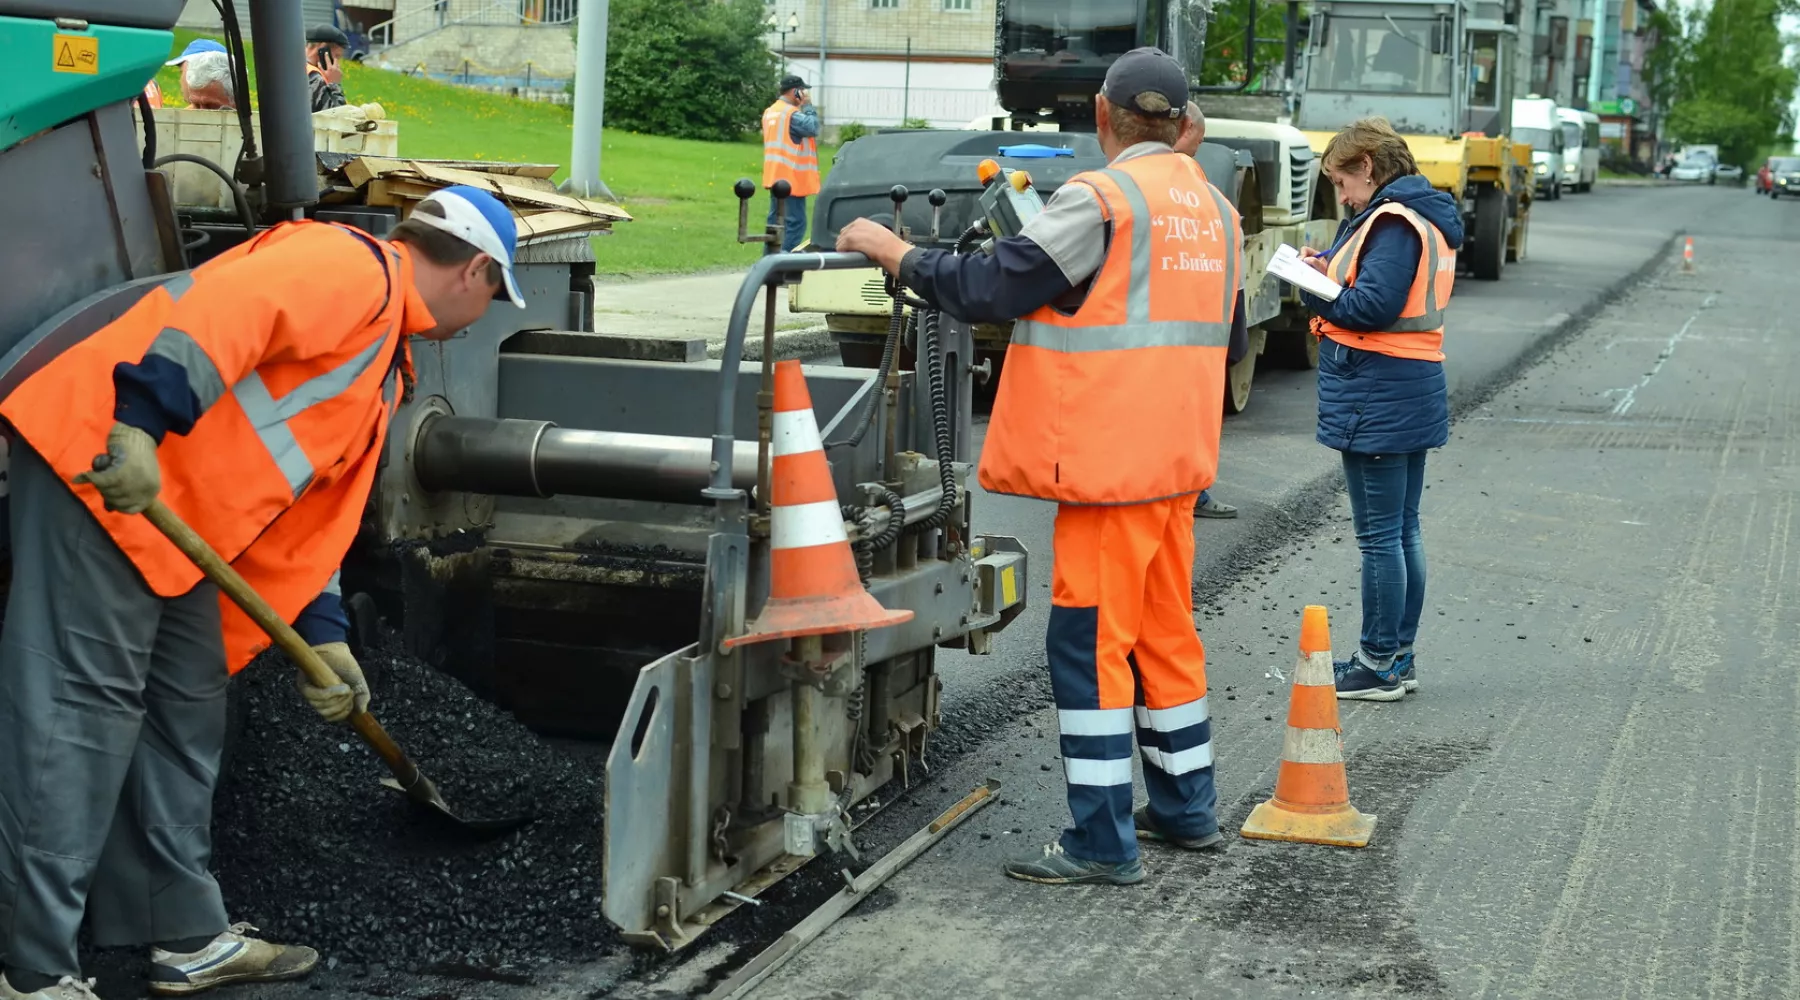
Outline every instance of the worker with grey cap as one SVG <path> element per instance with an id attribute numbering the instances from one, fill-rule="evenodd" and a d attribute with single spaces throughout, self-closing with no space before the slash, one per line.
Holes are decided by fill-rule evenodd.
<path id="1" fill-rule="evenodd" d="M 342 75 L 341 62 L 349 46 L 349 39 L 341 29 L 329 24 L 321 24 L 310 28 L 306 34 L 306 56 L 311 98 L 311 111 L 317 112 L 348 104 L 341 87 Z"/>
<path id="2" fill-rule="evenodd" d="M 1058 840 L 1004 866 L 1008 877 L 1041 884 L 1134 884 L 1143 880 L 1139 838 L 1197 851 L 1220 844 L 1204 651 L 1192 620 L 1193 508 L 1216 474 L 1229 336 L 1243 321 L 1241 226 L 1233 206 L 1208 184 L 1195 159 L 1177 152 L 1189 95 L 1186 73 L 1173 58 L 1154 48 L 1138 48 L 1116 59 L 1095 102 L 1097 139 L 1111 164 L 1070 178 L 1018 235 L 996 241 L 991 256 L 911 247 L 884 226 L 859 218 L 843 229 L 836 249 L 865 253 L 925 301 L 970 324 L 1016 321 L 978 472 L 985 489 L 1056 502 L 1053 599 L 1045 638 L 1072 824 Z M 1148 805 L 1133 810 L 1133 738 L 1143 757 Z"/>
<path id="3" fill-rule="evenodd" d="M 817 113 L 809 101 L 806 83 L 801 77 L 789 74 L 780 81 L 780 96 L 762 115 L 761 124 L 764 146 L 763 188 L 771 190 L 777 181 L 786 181 L 789 186 L 781 247 L 785 251 L 794 250 L 803 242 L 807 226 L 806 213 L 807 197 L 820 191 L 820 181 L 816 143 L 820 128 Z M 777 202 L 772 193 L 767 225 L 775 227 Z"/>

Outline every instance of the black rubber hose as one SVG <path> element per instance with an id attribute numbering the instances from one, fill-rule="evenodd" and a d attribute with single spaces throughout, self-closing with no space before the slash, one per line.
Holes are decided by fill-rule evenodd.
<path id="1" fill-rule="evenodd" d="M 956 488 L 954 469 L 954 444 L 939 333 L 940 312 L 934 310 L 925 312 L 919 349 L 924 358 L 928 381 L 936 454 L 940 475 L 941 494 L 937 510 L 920 523 L 922 529 L 936 528 L 946 523 L 955 506 Z"/>
<path id="2" fill-rule="evenodd" d="M 251 94 L 245 46 L 234 0 L 214 0 L 214 4 L 220 15 L 234 77 L 234 103 L 239 123 L 242 143 L 239 159 L 255 158 L 257 154 L 251 107 Z"/>
<path id="3" fill-rule="evenodd" d="M 850 437 L 826 444 L 826 448 L 857 447 L 873 424 L 875 415 L 885 395 L 886 385 L 896 361 L 901 332 L 906 321 L 905 303 L 897 297 L 893 304 L 888 331 L 874 384 L 853 432 Z"/>
<path id="4" fill-rule="evenodd" d="M 963 255 L 973 250 L 986 235 L 986 227 L 984 221 L 977 221 L 966 229 L 959 237 L 955 244 L 953 252 L 957 255 Z"/>
<path id="5" fill-rule="evenodd" d="M 136 100 L 143 122 L 143 145 L 142 164 L 146 171 L 154 169 L 157 150 L 155 126 L 153 111 L 148 98 L 144 93 L 140 92 Z"/>
<path id="6" fill-rule="evenodd" d="M 172 153 L 157 159 L 150 165 L 154 168 L 173 162 L 183 162 L 196 164 L 213 172 L 227 185 L 230 190 L 241 221 L 251 239 L 256 236 L 256 225 L 245 194 L 241 186 L 219 165 L 201 156 L 185 153 Z"/>

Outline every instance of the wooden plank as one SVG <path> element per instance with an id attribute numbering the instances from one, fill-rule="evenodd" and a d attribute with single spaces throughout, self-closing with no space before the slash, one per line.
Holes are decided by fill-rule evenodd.
<path id="1" fill-rule="evenodd" d="M 606 202 L 578 198 L 553 191 L 542 191 L 519 183 L 508 177 L 454 168 L 440 167 L 412 160 L 410 167 L 427 180 L 448 185 L 467 185 L 488 190 L 508 201 L 518 202 L 618 221 L 629 221 L 632 217 L 621 208 Z"/>
<path id="2" fill-rule="evenodd" d="M 412 162 L 514 177 L 521 179 L 540 180 L 553 190 L 554 185 L 548 185 L 548 180 L 559 168 L 553 164 L 509 164 L 459 160 L 408 160 L 387 157 L 363 156 L 353 159 L 344 169 L 345 175 L 352 184 L 360 187 L 387 173 L 403 169 Z"/>
<path id="3" fill-rule="evenodd" d="M 520 239 L 585 231 L 608 229 L 612 226 L 610 221 L 579 213 L 549 211 L 515 216 Z"/>

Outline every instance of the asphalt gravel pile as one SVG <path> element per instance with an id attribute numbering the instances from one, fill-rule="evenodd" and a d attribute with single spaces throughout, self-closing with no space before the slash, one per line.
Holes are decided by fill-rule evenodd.
<path id="1" fill-rule="evenodd" d="M 602 759 L 577 756 L 544 742 L 505 712 L 423 662 L 398 654 L 385 636 L 386 648 L 364 652 L 376 718 L 436 784 L 453 811 L 471 820 L 535 814 L 535 822 L 497 839 L 483 841 L 443 825 L 379 782 L 388 770 L 347 726 L 324 724 L 291 686 L 294 670 L 280 654 L 267 654 L 237 678 L 235 714 L 242 724 L 216 798 L 214 868 L 233 920 L 249 921 L 274 940 L 313 945 L 328 960 L 399 969 L 524 969 L 558 960 L 590 959 L 620 944 L 601 912 Z"/>

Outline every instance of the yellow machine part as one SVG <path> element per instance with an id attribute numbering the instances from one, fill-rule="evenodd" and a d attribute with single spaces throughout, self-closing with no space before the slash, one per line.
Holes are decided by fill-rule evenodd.
<path id="1" fill-rule="evenodd" d="M 1404 135 L 1423 176 L 1436 188 L 1461 199 L 1468 183 L 1482 181 L 1499 184 L 1503 189 L 1511 190 L 1512 167 L 1524 164 L 1525 176 L 1530 177 L 1531 150 L 1529 145 L 1513 143 L 1509 139 L 1474 135 L 1452 137 L 1417 135 Z M 1326 146 L 1336 133 L 1307 130 L 1304 134 L 1315 153 L 1322 156 Z"/>

